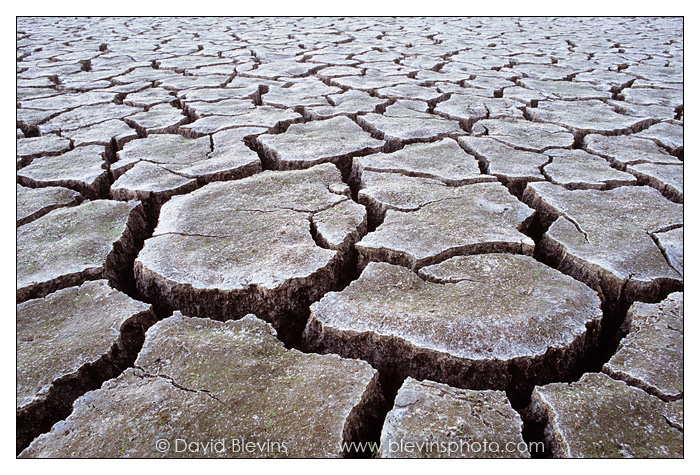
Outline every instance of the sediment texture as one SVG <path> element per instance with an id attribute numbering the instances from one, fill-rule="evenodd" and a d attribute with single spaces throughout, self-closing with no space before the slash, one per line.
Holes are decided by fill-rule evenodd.
<path id="1" fill-rule="evenodd" d="M 17 17 L 16 132 L 18 407 L 17 452 L 26 457 L 372 457 L 683 457 L 684 124 L 683 18 L 348 17 L 344 18 Z M 429 441 L 470 445 L 468 451 L 427 450 Z"/>

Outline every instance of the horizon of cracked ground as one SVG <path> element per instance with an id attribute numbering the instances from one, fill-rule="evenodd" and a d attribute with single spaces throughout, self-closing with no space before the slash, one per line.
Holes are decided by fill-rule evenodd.
<path id="1" fill-rule="evenodd" d="M 683 18 L 17 18 L 17 452 L 20 457 L 587 457 L 683 457 Z"/>

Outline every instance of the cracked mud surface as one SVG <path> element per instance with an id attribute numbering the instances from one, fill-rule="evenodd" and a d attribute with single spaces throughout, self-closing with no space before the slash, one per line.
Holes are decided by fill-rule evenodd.
<path id="1" fill-rule="evenodd" d="M 522 448 L 525 444 L 521 434 L 523 423 L 517 412 L 513 410 L 504 393 L 499 391 L 484 391 L 462 390 L 438 383 L 407 378 L 398 393 L 392 411 L 388 414 L 383 431 L 378 455 L 383 458 L 453 458 L 457 457 L 474 458 L 529 458 L 529 453 Z M 472 441 L 481 441 L 492 438 L 490 446 L 500 448 L 494 451 L 478 445 Z M 506 453 L 505 446 L 516 450 Z M 493 440 L 493 434 L 498 434 L 498 440 Z M 521 450 L 517 450 L 518 444 L 522 444 Z"/>
<path id="2" fill-rule="evenodd" d="M 17 453 L 24 457 L 683 457 L 683 192 L 683 18 L 44 18 L 17 19 Z"/>
<path id="3" fill-rule="evenodd" d="M 17 306 L 18 321 L 17 330 L 18 346 L 17 387 L 18 449 L 69 413 L 74 399 L 89 390 L 97 389 L 106 376 L 116 376 L 134 361 L 136 354 L 134 347 L 143 343 L 145 330 L 157 320 L 149 305 L 132 299 L 126 295 L 111 288 L 106 280 L 96 280 L 55 292 L 43 298 L 30 300 Z"/>
<path id="4" fill-rule="evenodd" d="M 674 293 L 659 304 L 649 304 L 637 302 L 631 307 L 623 324 L 627 327 L 627 336 L 621 341 L 617 352 L 603 368 L 604 372 L 613 377 L 627 382 L 631 385 L 636 386 L 666 401 L 683 399 L 683 302 L 683 293 Z"/>
<path id="5" fill-rule="evenodd" d="M 549 445 L 555 457 L 579 458 L 680 457 L 683 452 L 683 432 L 669 423 L 667 413 L 673 413 L 676 408 L 665 402 L 621 381 L 616 381 L 604 374 L 587 373 L 579 381 L 570 384 L 554 383 L 535 389 L 530 411 L 547 420 L 545 431 L 545 443 Z M 591 424 L 583 421 L 597 421 Z"/>
<path id="6" fill-rule="evenodd" d="M 251 442 L 263 438 L 278 441 L 274 455 L 285 457 L 330 457 L 342 455 L 338 450 L 339 444 L 352 439 L 362 432 L 364 421 L 358 415 L 373 412 L 382 399 L 375 370 L 367 363 L 333 356 L 312 355 L 285 349 L 270 326 L 251 315 L 234 322 L 221 323 L 206 319 L 189 318 L 177 313 L 149 328 L 144 345 L 132 369 L 75 402 L 73 414 L 35 442 L 23 456 L 47 457 L 57 456 L 109 457 L 126 456 L 152 457 L 169 455 L 156 450 L 151 440 L 178 437 L 214 439 L 228 437 L 233 433 Z M 120 434 L 117 441 L 103 443 L 110 434 Z M 72 434 L 67 441 L 64 432 Z M 229 456 L 229 451 L 218 455 Z"/>
<path id="7" fill-rule="evenodd" d="M 340 293 L 330 293 L 311 307 L 311 315 L 304 334 L 305 345 L 310 349 L 366 359 L 376 367 L 403 377 L 407 376 L 444 382 L 460 388 L 518 390 L 522 384 L 565 377 L 595 344 L 602 316 L 599 299 L 590 288 L 526 256 L 503 254 L 481 254 L 454 257 L 435 265 L 422 268 L 417 275 L 404 267 L 382 263 L 371 263 L 364 270 L 360 278 Z M 493 308 L 493 301 L 499 301 L 499 308 Z"/>

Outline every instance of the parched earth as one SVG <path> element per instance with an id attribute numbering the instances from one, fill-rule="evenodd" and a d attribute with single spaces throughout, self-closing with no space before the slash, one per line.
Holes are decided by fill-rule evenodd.
<path id="1" fill-rule="evenodd" d="M 17 452 L 20 457 L 508 457 L 683 457 L 683 19 L 667 18 L 34 18 L 17 19 Z"/>

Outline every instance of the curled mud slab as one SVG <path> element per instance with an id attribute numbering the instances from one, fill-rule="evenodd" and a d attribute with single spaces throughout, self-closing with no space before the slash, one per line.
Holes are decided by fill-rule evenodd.
<path id="1" fill-rule="evenodd" d="M 683 203 L 683 179 L 684 171 L 683 166 L 679 164 L 669 165 L 661 165 L 657 164 L 642 163 L 627 167 L 628 172 L 635 176 L 640 184 L 648 185 L 660 191 L 665 197 L 674 202 L 679 203 Z"/>
<path id="2" fill-rule="evenodd" d="M 667 414 L 673 414 L 676 408 L 643 391 L 599 373 L 587 373 L 577 383 L 557 383 L 535 388 L 530 409 L 536 416 L 546 420 L 545 441 L 555 457 L 572 458 L 658 458 L 665 457 L 674 458 L 683 457 L 683 433 L 667 422 Z"/>
<path id="3" fill-rule="evenodd" d="M 670 266 L 678 272 L 682 277 L 684 274 L 684 251 L 684 229 L 682 226 L 667 230 L 662 230 L 658 232 L 652 233 L 652 236 L 667 260 Z"/>
<path id="4" fill-rule="evenodd" d="M 551 162 L 542 167 L 542 171 L 547 180 L 568 189 L 608 189 L 619 186 L 633 185 L 637 183 L 634 174 L 626 173 L 612 168 L 605 159 L 588 153 L 582 150 L 558 149 L 550 149 L 544 153 L 551 158 Z"/>
<path id="5" fill-rule="evenodd" d="M 38 218 L 57 208 L 76 205 L 82 203 L 82 196 L 77 192 L 63 187 L 27 188 L 18 184 L 16 193 L 17 205 L 17 226 L 21 226 Z"/>
<path id="6" fill-rule="evenodd" d="M 137 138 L 138 136 L 137 132 L 126 124 L 123 120 L 112 119 L 82 128 L 73 130 L 63 131 L 61 135 L 70 139 L 76 147 L 88 145 L 98 145 L 110 148 L 111 154 L 122 148 L 126 143 Z"/>
<path id="7" fill-rule="evenodd" d="M 299 81 L 288 87 L 277 86 L 269 90 L 263 97 L 263 104 L 270 105 L 282 108 L 306 107 L 313 106 L 328 106 L 329 102 L 326 96 L 343 92 L 340 88 L 326 86 L 324 83 L 314 78 L 309 78 L 305 81 Z"/>
<path id="8" fill-rule="evenodd" d="M 174 195 L 186 193 L 197 188 L 197 180 L 171 172 L 165 168 L 148 161 L 139 161 L 113 183 L 110 189 L 110 197 L 115 200 L 127 201 L 132 200 L 140 200 L 154 216 L 157 209 Z"/>
<path id="9" fill-rule="evenodd" d="M 79 284 L 88 280 L 106 278 L 119 289 L 128 285 L 124 278 L 127 274 L 135 256 L 137 242 L 142 239 L 145 226 L 145 218 L 139 201 L 119 202 L 105 200 L 85 202 L 78 206 L 55 210 L 17 229 L 17 302 L 33 298 L 42 297 L 58 289 Z"/>
<path id="10" fill-rule="evenodd" d="M 188 115 L 195 119 L 199 119 L 203 117 L 214 116 L 234 116 L 249 113 L 255 110 L 255 106 L 251 100 L 244 100 L 235 98 L 219 100 L 212 102 L 206 101 L 197 101 L 188 97 L 185 103 L 185 109 Z"/>
<path id="11" fill-rule="evenodd" d="M 401 150 L 390 153 L 379 153 L 353 159 L 353 180 L 360 180 L 365 171 L 389 173 L 397 173 L 408 176 L 431 178 L 441 181 L 446 184 L 455 186 L 485 181 L 493 181 L 493 177 L 482 175 L 479 169 L 477 159 L 463 151 L 455 140 L 448 138 L 433 143 L 408 145 Z"/>
<path id="12" fill-rule="evenodd" d="M 285 126 L 298 121 L 302 119 L 302 116 L 290 109 L 279 109 L 272 106 L 259 106 L 249 111 L 233 115 L 212 115 L 203 117 L 198 119 L 194 122 L 179 127 L 178 132 L 185 137 L 190 138 L 202 137 L 218 132 L 239 127 L 263 127 L 267 129 L 275 130 L 279 127 Z"/>
<path id="13" fill-rule="evenodd" d="M 350 117 L 356 116 L 360 113 L 369 113 L 374 111 L 378 106 L 386 103 L 388 101 L 374 97 L 363 91 L 350 90 L 339 94 L 332 94 L 327 96 L 327 100 L 332 105 L 306 106 L 304 108 L 305 115 L 314 120 L 318 120 L 335 117 L 341 115 L 346 115 Z M 325 68 L 322 72 L 326 71 L 330 68 Z"/>
<path id="14" fill-rule="evenodd" d="M 544 221 L 553 222 L 543 237 L 541 244 L 547 259 L 553 266 L 598 290 L 608 298 L 653 301 L 670 291 L 681 290 L 684 278 L 670 263 L 654 240 L 654 233 L 666 231 L 679 227 L 683 221 L 683 206 L 664 199 L 659 192 L 649 187 L 621 187 L 606 191 L 588 190 L 568 191 L 550 183 L 530 183 L 523 197 L 524 201 L 536 209 Z"/>
<path id="15" fill-rule="evenodd" d="M 90 126 L 104 122 L 111 119 L 121 119 L 142 112 L 142 109 L 125 105 L 109 104 L 99 104 L 82 106 L 60 114 L 40 125 L 39 129 L 42 134 L 66 132 Z"/>
<path id="16" fill-rule="evenodd" d="M 109 187 L 109 175 L 105 153 L 105 146 L 93 145 L 75 149 L 60 155 L 35 158 L 29 165 L 17 171 L 17 181 L 21 184 L 28 187 L 36 187 L 59 186 L 73 189 L 89 199 L 105 198 Z"/>
<path id="17" fill-rule="evenodd" d="M 435 115 L 406 108 L 402 111 L 398 108 L 389 114 L 383 115 L 373 113 L 358 116 L 358 123 L 363 127 L 386 141 L 389 147 L 395 149 L 403 144 L 429 141 L 450 135 L 459 135 L 464 133 L 457 121 L 448 120 Z"/>
<path id="18" fill-rule="evenodd" d="M 649 304 L 637 302 L 630 308 L 623 326 L 628 332 L 626 337 L 621 341 L 617 351 L 610 361 L 604 365 L 603 371 L 612 377 L 624 381 L 666 401 L 677 400 L 683 397 L 683 293 L 674 293 L 659 304 Z"/>
<path id="19" fill-rule="evenodd" d="M 663 405 L 641 405 L 669 430 L 683 431 L 682 318 L 677 308 L 684 283 L 684 69 L 683 18 L 676 17 L 585 18 L 497 17 L 250 17 L 32 17 L 16 19 L 16 100 L 17 276 L 18 321 L 64 321 L 76 333 L 91 330 L 82 342 L 57 330 L 33 339 L 18 331 L 21 346 L 51 340 L 47 356 L 67 342 L 79 349 L 38 366 L 70 362 L 93 337 L 124 338 L 117 323 L 95 332 L 91 324 L 127 312 L 132 302 L 149 308 L 169 330 L 155 334 L 142 354 L 143 367 L 133 367 L 141 344 L 135 336 L 118 364 L 107 363 L 108 347 L 100 347 L 91 376 L 67 367 L 56 381 L 83 379 L 41 406 L 43 421 L 17 430 L 19 450 L 34 438 L 38 444 L 23 456 L 195 457 L 206 456 L 444 456 L 419 445 L 427 438 L 451 443 L 485 437 L 492 423 L 494 444 L 449 456 L 578 456 L 554 440 L 585 440 L 589 430 L 609 423 L 607 409 L 587 413 L 584 425 L 554 429 L 557 414 L 572 414 L 572 399 L 527 412 L 532 401 L 558 384 L 590 385 L 590 376 L 611 380 L 620 401 L 635 393 Z M 626 427 L 602 429 L 590 457 L 678 455 L 674 443 L 638 451 Z M 236 427 L 249 427 L 253 452 L 231 452 Z M 288 447 L 254 448 L 272 434 Z M 299 362 L 292 366 L 267 364 L 272 354 Z M 28 304 L 61 307 L 25 315 Z M 212 453 L 220 437 L 227 437 L 227 453 Z M 394 450 L 388 444 L 399 439 L 419 444 Z M 155 445 L 160 433 L 172 447 L 161 453 Z M 21 355 L 22 381 L 34 359 Z M 80 292 L 81 306 L 61 296 Z M 338 446 L 338 442 L 369 442 L 362 446 Z M 84 291 L 99 282 L 105 292 Z M 114 308 L 88 312 L 112 301 Z"/>
<path id="20" fill-rule="evenodd" d="M 75 402 L 75 409 L 70 417 L 36 440 L 22 453 L 22 457 L 283 457 L 339 457 L 344 455 L 343 443 L 366 441 L 367 421 L 377 418 L 377 406 L 384 401 L 375 370 L 365 362 L 349 360 L 332 355 L 308 355 L 295 350 L 286 350 L 269 325 L 250 314 L 239 321 L 225 323 L 185 317 L 178 313 L 151 328 L 133 369 L 106 383 L 99 390 L 88 393 Z"/>
<path id="21" fill-rule="evenodd" d="M 527 458 L 530 454 L 523 448 L 528 446 L 521 437 L 522 421 L 516 411 L 512 409 L 504 392 L 496 391 L 478 391 L 458 389 L 430 381 L 418 381 L 408 377 L 398 392 L 393 408 L 388 414 L 382 431 L 380 447 L 377 456 L 383 458 Z"/>
<path id="22" fill-rule="evenodd" d="M 603 101 L 611 98 L 612 96 L 605 86 L 569 81 L 557 81 L 530 79 L 520 79 L 518 84 L 526 88 L 540 93 L 546 99 L 555 101 L 556 100 L 574 101 L 581 100 L 598 100 Z"/>
<path id="23" fill-rule="evenodd" d="M 663 122 L 653 125 L 647 129 L 634 134 L 634 136 L 650 139 L 673 155 L 682 157 L 683 151 L 683 135 L 684 129 L 682 123 L 674 122 Z"/>
<path id="24" fill-rule="evenodd" d="M 574 144 L 574 136 L 565 128 L 551 124 L 543 123 L 535 123 L 525 120 L 510 118 L 504 118 L 499 120 L 495 119 L 481 120 L 473 126 L 472 133 L 478 136 L 485 135 L 512 147 L 533 152 L 542 152 L 550 148 L 571 148 Z"/>
<path id="25" fill-rule="evenodd" d="M 477 89 L 459 88 L 455 92 L 449 99 L 438 104 L 435 109 L 435 113 L 446 118 L 458 121 L 465 126 L 468 127 L 479 119 L 512 117 L 513 118 L 523 118 L 523 113 L 520 109 L 521 103 L 512 99 L 502 98 L 494 98 L 492 91 L 481 91 Z"/>
<path id="26" fill-rule="evenodd" d="M 190 194 L 173 198 L 163 206 L 158 225 L 136 260 L 135 271 L 138 289 L 159 304 L 197 316 L 206 316 L 223 320 L 237 318 L 254 311 L 277 329 L 283 339 L 291 338 L 304 327 L 304 308 L 338 284 L 343 262 L 349 258 L 350 247 L 365 231 L 364 209 L 349 199 L 349 189 L 340 180 L 340 173 L 332 164 L 324 164 L 304 171 L 267 172 L 237 181 L 210 184 Z"/>
<path id="27" fill-rule="evenodd" d="M 527 112 L 530 118 L 537 122 L 547 122 L 562 126 L 581 136 L 589 134 L 618 135 L 624 133 L 635 132 L 644 126 L 649 126 L 651 120 L 628 116 L 616 113 L 613 108 L 599 100 L 582 100 L 578 101 L 549 101 L 540 103 L 537 108 L 528 108 Z"/>
<path id="28" fill-rule="evenodd" d="M 245 146 L 243 139 L 246 133 L 264 132 L 264 129 L 244 128 L 242 132 L 226 131 L 215 134 L 212 138 L 187 139 L 174 134 L 151 135 L 146 138 L 136 140 L 126 145 L 117 155 L 118 160 L 111 167 L 116 180 L 111 186 L 110 195 L 111 199 L 124 200 L 138 199 L 142 201 L 151 219 L 156 218 L 159 208 L 173 196 L 190 192 L 197 188 L 199 184 L 215 181 L 236 179 L 251 175 L 261 171 L 261 162 L 256 153 Z"/>
<path id="29" fill-rule="evenodd" d="M 407 211 L 388 209 L 380 226 L 361 240 L 356 246 L 360 255 L 360 266 L 364 267 L 369 261 L 384 261 L 415 269 L 432 264 L 456 255 L 492 252 L 503 252 L 533 254 L 535 242 L 519 231 L 535 212 L 508 193 L 507 189 L 498 183 L 479 183 L 458 187 L 447 187 L 434 181 L 426 186 L 440 197 L 428 200 Z M 385 204 L 380 202 L 371 207 L 376 208 L 400 205 L 400 200 L 393 200 L 390 194 Z M 372 188 L 367 188 L 367 199 L 371 200 Z M 408 194 L 421 190 L 414 188 Z M 406 180 L 398 176 L 395 180 Z M 418 196 L 418 200 L 426 199 Z"/>
<path id="30" fill-rule="evenodd" d="M 516 195 L 520 195 L 529 181 L 544 181 L 542 169 L 551 159 L 545 154 L 516 149 L 488 136 L 470 137 L 459 137 L 459 144 L 479 159 L 481 168 L 488 174 L 495 176 Z"/>
<path id="31" fill-rule="evenodd" d="M 346 117 L 337 117 L 331 119 L 311 122 L 307 124 L 294 124 L 284 133 L 276 135 L 262 135 L 257 138 L 267 161 L 273 169 L 285 170 L 306 168 L 325 162 L 339 163 L 341 159 L 345 159 L 352 154 L 362 154 L 376 152 L 384 145 L 382 141 L 373 138 L 354 122 Z"/>
<path id="32" fill-rule="evenodd" d="M 168 104 L 162 104 L 151 107 L 148 111 L 137 113 L 125 119 L 126 123 L 135 129 L 141 137 L 153 134 L 160 134 L 173 133 L 177 131 L 179 126 L 187 123 L 188 118 L 183 115 L 182 111 Z"/>
<path id="33" fill-rule="evenodd" d="M 614 167 L 624 170 L 626 166 L 642 163 L 652 163 L 657 164 L 661 163 L 678 164 L 682 163 L 677 158 L 667 152 L 653 141 L 648 139 L 625 135 L 615 136 L 610 136 L 595 134 L 590 134 L 585 137 L 583 141 L 584 148 L 589 152 L 607 158 Z"/>
<path id="34" fill-rule="evenodd" d="M 70 150 L 70 140 L 57 136 L 59 135 L 50 134 L 39 137 L 29 138 L 23 138 L 17 141 L 16 153 L 17 159 L 17 167 L 20 168 L 30 164 L 33 159 L 40 156 L 48 156 L 61 154 Z"/>
<path id="35" fill-rule="evenodd" d="M 184 168 L 194 162 L 206 159 L 211 150 L 211 141 L 207 138 L 188 140 L 178 135 L 170 134 L 157 135 L 133 141 L 125 146 L 117 155 L 117 161 L 110 167 L 117 178 L 128 171 L 132 167 L 143 160 L 162 166 L 169 165 L 174 168 Z"/>
<path id="36" fill-rule="evenodd" d="M 96 389 L 106 380 L 116 376 L 134 361 L 144 339 L 145 331 L 157 320 L 149 305 L 136 301 L 109 287 L 107 280 L 98 280 L 58 291 L 46 297 L 27 301 L 17 306 L 17 358 L 17 424 L 18 430 L 17 447 L 18 451 L 26 447 L 33 438 L 49 429 L 51 425 L 69 414 L 74 400 L 86 391 Z"/>
<path id="37" fill-rule="evenodd" d="M 343 291 L 330 293 L 311 307 L 311 315 L 304 334 L 304 346 L 310 350 L 364 359 L 397 378 L 408 376 L 420 379 L 426 378 L 464 388 L 522 391 L 535 381 L 562 377 L 575 370 L 582 357 L 595 348 L 602 314 L 599 299 L 591 289 L 525 256 L 501 254 L 454 257 L 438 265 L 422 268 L 418 275 L 403 267 L 382 263 L 370 263 L 359 278 Z"/>
<path id="38" fill-rule="evenodd" d="M 130 93 L 126 95 L 123 100 L 123 104 L 135 107 L 144 107 L 149 108 L 158 104 L 169 103 L 173 102 L 175 99 L 171 92 L 161 88 L 150 88 L 143 91 Z"/>

